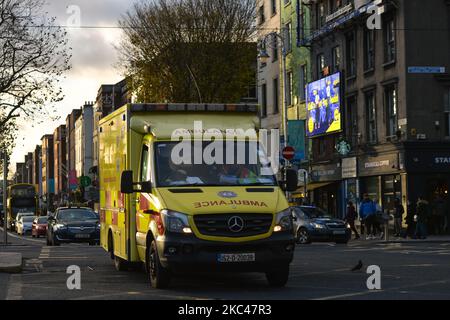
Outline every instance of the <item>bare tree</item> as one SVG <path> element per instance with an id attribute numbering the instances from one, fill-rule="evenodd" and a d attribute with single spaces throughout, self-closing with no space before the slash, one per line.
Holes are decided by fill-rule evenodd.
<path id="1" fill-rule="evenodd" d="M 248 86 L 256 82 L 256 44 L 252 42 L 255 31 L 254 21 L 255 9 L 254 0 L 149 0 L 135 3 L 119 23 L 124 31 L 124 37 L 119 49 L 121 54 L 122 67 L 126 76 L 133 80 L 132 86 L 139 100 L 143 102 L 235 102 L 247 93 Z"/>
<path id="2" fill-rule="evenodd" d="M 55 18 L 50 17 L 43 11 L 45 0 L 0 0 L 0 137 L 10 136 L 10 131 L 14 129 L 13 121 L 19 117 L 23 116 L 31 120 L 44 113 L 48 112 L 52 104 L 63 99 L 62 90 L 59 83 L 64 72 L 69 69 L 70 50 L 67 46 L 67 39 L 65 30 L 55 25 Z"/>

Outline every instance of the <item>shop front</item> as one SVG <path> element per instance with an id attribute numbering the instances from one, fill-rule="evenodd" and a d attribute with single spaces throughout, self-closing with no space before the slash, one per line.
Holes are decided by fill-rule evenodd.
<path id="1" fill-rule="evenodd" d="M 310 175 L 310 183 L 308 186 L 308 190 L 311 203 L 327 211 L 331 215 L 339 218 L 343 217 L 342 206 L 341 202 L 342 196 L 342 173 L 340 163 L 313 166 Z"/>
<path id="2" fill-rule="evenodd" d="M 408 190 L 409 200 L 414 203 L 420 195 L 430 202 L 432 209 L 437 201 L 445 200 L 446 206 L 447 221 L 450 219 L 450 199 L 449 195 L 450 181 L 450 143 L 433 146 L 434 148 L 427 149 L 415 148 L 406 150 L 406 166 L 408 173 Z M 449 228 L 447 222 L 447 231 Z"/>
<path id="3" fill-rule="evenodd" d="M 378 156 L 366 156 L 360 157 L 358 165 L 359 179 L 359 195 L 361 199 L 364 194 L 368 194 L 371 199 L 379 203 L 384 211 L 392 212 L 394 208 L 394 202 L 396 198 L 400 199 L 405 207 L 407 203 L 406 193 L 407 195 L 407 184 L 403 153 L 397 152 L 388 154 L 381 154 Z"/>

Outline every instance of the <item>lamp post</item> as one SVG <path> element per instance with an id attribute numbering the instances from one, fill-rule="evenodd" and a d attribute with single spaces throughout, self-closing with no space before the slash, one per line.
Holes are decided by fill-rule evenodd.
<path id="1" fill-rule="evenodd" d="M 287 52 L 286 43 L 284 37 L 280 34 L 276 32 L 272 32 L 264 36 L 264 37 L 260 43 L 264 43 L 264 46 L 260 45 L 258 57 L 261 63 L 266 63 L 270 57 L 266 49 L 268 47 L 272 49 L 278 49 L 278 47 L 281 47 L 282 57 L 282 66 L 284 94 L 284 98 L 282 118 L 283 125 L 284 147 L 288 147 L 288 103 L 287 105 L 288 97 L 288 86 L 290 85 L 287 81 L 287 72 L 286 65 Z M 286 160 L 286 166 L 289 166 L 289 161 Z M 271 41 L 275 37 L 277 41 Z"/>
<path id="2" fill-rule="evenodd" d="M 273 32 L 264 36 L 264 37 L 260 43 L 260 45 L 258 57 L 261 63 L 266 63 L 270 57 L 266 49 L 268 47 L 272 49 L 276 49 L 281 48 L 282 58 L 282 66 L 284 94 L 284 99 L 282 117 L 283 129 L 284 143 L 283 148 L 288 147 L 288 95 L 290 91 L 288 93 L 288 87 L 290 84 L 287 80 L 287 62 L 286 64 L 287 56 L 286 40 L 279 32 Z M 290 168 L 291 164 L 289 160 L 285 159 L 284 174 L 284 180 L 287 181 L 287 169 Z M 286 197 L 290 200 L 290 192 L 286 191 Z"/>

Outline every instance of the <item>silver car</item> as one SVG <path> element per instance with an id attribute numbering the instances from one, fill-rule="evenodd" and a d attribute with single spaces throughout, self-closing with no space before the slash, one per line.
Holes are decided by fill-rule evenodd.
<path id="1" fill-rule="evenodd" d="M 312 206 L 297 206 L 292 208 L 296 218 L 294 222 L 294 226 L 296 231 L 296 235 L 297 243 L 302 244 L 309 244 L 313 242 L 325 242 L 348 243 L 351 237 L 351 231 L 348 225 L 342 220 L 333 218 L 325 211 L 319 208 Z"/>

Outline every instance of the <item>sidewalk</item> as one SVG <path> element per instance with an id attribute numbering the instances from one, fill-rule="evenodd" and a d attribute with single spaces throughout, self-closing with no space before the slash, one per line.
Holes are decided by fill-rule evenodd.
<path id="1" fill-rule="evenodd" d="M 430 236 L 426 239 L 425 240 L 413 239 L 407 238 L 407 239 L 390 236 L 388 241 L 384 240 L 385 239 L 366 240 L 362 237 L 361 239 L 357 240 L 352 240 L 352 242 L 373 243 L 450 243 L 450 236 Z"/>
<path id="2" fill-rule="evenodd" d="M 20 273 L 22 270 L 22 255 L 21 253 L 1 252 L 0 253 L 0 273 Z"/>

